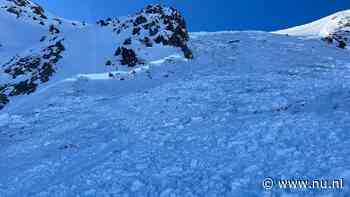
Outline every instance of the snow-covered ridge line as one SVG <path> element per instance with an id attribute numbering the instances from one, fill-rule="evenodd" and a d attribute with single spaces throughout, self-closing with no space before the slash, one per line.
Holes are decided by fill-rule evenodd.
<path id="1" fill-rule="evenodd" d="M 12 24 L 11 30 L 8 30 L 8 32 L 16 31 L 16 26 L 19 26 L 19 24 L 24 24 L 21 26 L 30 25 L 34 28 L 39 29 L 45 29 L 49 30 L 50 26 L 54 26 L 61 31 L 67 32 L 77 28 L 86 26 L 86 24 L 77 21 L 69 20 L 53 15 L 38 4 L 32 2 L 28 0 L 0 0 L 0 15 L 1 23 L 7 23 L 12 19 L 16 24 Z M 2 28 L 2 24 L 0 26 Z"/>
<path id="2" fill-rule="evenodd" d="M 338 47 L 342 48 L 346 48 L 349 44 L 350 40 L 350 10 L 344 10 L 346 11 L 341 11 L 313 22 L 299 26 L 273 32 L 271 33 L 280 34 L 285 34 L 293 36 L 300 36 L 312 39 L 316 38 L 320 38 L 330 43 L 336 43 Z"/>
<path id="3" fill-rule="evenodd" d="M 329 16 L 325 17 L 313 22 L 306 24 L 298 26 L 272 32 L 273 33 L 280 34 L 284 34 L 300 36 L 320 37 L 324 37 L 329 35 L 334 29 L 338 28 L 342 25 L 344 24 L 344 20 L 349 20 L 350 14 L 350 10 L 345 10 L 333 14 Z"/>
<path id="4" fill-rule="evenodd" d="M 106 75 L 94 73 L 110 73 L 107 75 L 126 74 L 123 70 L 131 70 L 135 72 L 139 69 L 143 69 L 149 65 L 162 64 L 173 54 L 181 54 L 188 59 L 193 59 L 193 54 L 187 44 L 189 37 L 184 17 L 175 8 L 158 5 L 149 5 L 135 14 L 125 17 L 102 20 L 93 25 L 76 24 L 60 18 L 46 14 L 44 8 L 27 0 L 0 0 L 0 5 L 4 5 L 0 8 L 0 29 L 12 29 L 15 32 L 1 36 L 7 42 L 1 43 L 0 53 L 7 52 L 6 56 L 0 56 L 0 101 L 0 110 L 9 103 L 11 97 L 35 93 L 34 92 L 39 88 L 47 83 L 53 84 L 67 78 L 75 77 L 82 73 L 86 73 L 85 77 L 93 79 L 104 79 Z M 24 31 L 29 33 L 31 39 L 17 40 Z M 96 49 L 86 51 L 84 49 Z M 46 54 L 49 49 L 50 55 Z M 70 67 L 66 65 L 74 65 Z"/>

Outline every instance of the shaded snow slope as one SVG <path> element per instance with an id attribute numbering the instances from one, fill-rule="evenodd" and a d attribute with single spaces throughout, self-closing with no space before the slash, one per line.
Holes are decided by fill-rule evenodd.
<path id="1" fill-rule="evenodd" d="M 46 12 L 43 8 L 38 5 L 26 0 L 0 0 L 0 29 L 2 30 L 0 33 L 0 64 L 2 64 L 15 55 L 20 53 L 30 48 L 36 47 L 40 42 L 49 32 L 50 26 L 53 25 L 59 27 L 60 31 L 66 32 L 70 31 L 76 27 L 83 26 L 81 23 L 67 20 L 54 16 L 51 14 Z"/>
<path id="2" fill-rule="evenodd" d="M 350 196 L 349 187 L 342 190 L 310 190 L 306 191 L 274 189 L 268 192 L 262 189 L 261 182 L 265 177 L 282 178 L 339 178 L 350 179 L 349 154 L 350 140 L 348 130 L 349 126 L 350 58 L 347 51 L 335 48 L 317 40 L 306 40 L 260 32 L 235 32 L 229 33 L 191 33 L 190 47 L 194 50 L 195 59 L 190 61 L 174 56 L 154 61 L 139 72 L 126 74 L 124 79 L 109 77 L 102 73 L 80 75 L 53 85 L 25 97 L 19 97 L 0 114 L 0 172 L 0 196 L 62 196 L 220 196 L 309 196 Z"/>
<path id="3" fill-rule="evenodd" d="M 20 52 L 27 48 L 31 47 L 39 42 L 40 38 L 47 33 L 46 28 L 31 24 L 24 21 L 20 21 L 14 17 L 10 15 L 0 12 L 0 27 L 2 30 L 0 33 L 0 55 L 1 53 L 0 59 L 0 63 L 4 63 L 7 59 Z"/>

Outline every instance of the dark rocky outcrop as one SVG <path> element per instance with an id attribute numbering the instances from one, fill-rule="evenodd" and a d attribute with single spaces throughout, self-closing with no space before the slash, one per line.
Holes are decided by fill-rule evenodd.
<path id="1" fill-rule="evenodd" d="M 149 38 L 148 37 L 144 37 L 144 39 L 140 41 L 144 43 L 143 44 L 147 47 L 152 47 L 153 45 L 153 44 Z"/>
<path id="2" fill-rule="evenodd" d="M 350 43 L 350 31 L 346 31 L 340 30 L 338 31 L 337 31 L 324 38 L 323 40 L 327 41 L 329 43 L 334 43 L 338 46 L 337 47 L 344 49 L 347 48 L 347 47 Z"/>
<path id="3" fill-rule="evenodd" d="M 4 94 L 0 93 L 0 110 L 4 108 L 5 106 L 9 101 L 8 97 Z M 1 89 L 0 87 L 0 91 L 1 93 Z"/>
<path id="4" fill-rule="evenodd" d="M 41 61 L 40 57 L 36 57 L 28 56 L 29 57 L 18 58 L 16 62 L 16 64 L 12 64 L 7 67 L 4 71 L 6 73 L 10 75 L 11 75 L 12 78 L 15 79 L 19 76 L 23 75 L 36 69 L 37 69 L 39 65 L 40 67 Z M 13 60 L 10 61 L 14 61 L 14 58 Z"/>
<path id="5" fill-rule="evenodd" d="M 21 6 L 22 7 L 30 4 L 30 2 L 26 0 L 8 0 L 6 1 L 12 2 L 18 6 Z"/>
<path id="6" fill-rule="evenodd" d="M 136 18 L 134 22 L 134 26 L 137 26 L 143 24 L 147 22 L 147 18 L 145 16 L 141 15 L 137 17 Z"/>
<path id="7" fill-rule="evenodd" d="M 129 65 L 127 66 L 132 67 L 138 64 L 139 63 L 140 63 L 137 57 L 135 52 L 131 49 L 129 49 L 122 47 L 121 50 L 121 54 L 122 58 L 121 63 L 123 65 Z"/>
<path id="8" fill-rule="evenodd" d="M 104 64 L 107 66 L 111 66 L 112 65 L 112 61 L 110 60 L 109 60 Z"/>
<path id="9" fill-rule="evenodd" d="M 9 102 L 9 98 L 13 96 L 24 95 L 33 93 L 37 89 L 38 85 L 48 82 L 55 72 L 55 66 L 62 57 L 62 53 L 66 50 L 63 44 L 63 39 L 53 41 L 53 44 L 49 44 L 48 46 L 43 48 L 38 52 L 24 57 L 18 56 L 12 58 L 9 62 L 2 66 L 4 73 L 10 76 L 14 80 L 4 84 L 0 84 L 0 109 Z"/>
<path id="10" fill-rule="evenodd" d="M 110 24 L 108 23 L 107 22 L 103 20 L 100 20 L 95 23 L 99 25 L 102 27 L 108 26 Z"/>
<path id="11" fill-rule="evenodd" d="M 58 28 L 51 24 L 49 27 L 49 32 L 52 34 L 56 34 L 60 33 L 60 30 Z"/>
<path id="12" fill-rule="evenodd" d="M 192 52 L 186 43 L 189 41 L 189 37 L 185 21 L 179 11 L 173 8 L 165 7 L 158 5 L 150 5 L 134 15 L 122 20 L 116 19 L 99 20 L 97 23 L 104 27 L 111 27 L 115 33 L 119 35 L 123 32 L 132 32 L 131 37 L 127 37 L 124 41 L 121 46 L 118 46 L 115 54 L 120 60 L 120 64 L 132 67 L 142 62 L 143 61 L 138 60 L 136 48 L 133 48 L 133 44 L 138 42 L 148 48 L 152 47 L 156 44 L 160 44 L 166 46 L 173 46 L 181 49 L 185 57 L 189 59 L 193 58 Z"/>
<path id="13" fill-rule="evenodd" d="M 30 80 L 26 80 L 12 85 L 13 90 L 12 90 L 8 96 L 15 96 L 27 94 L 33 93 L 36 89 L 37 88 L 37 84 L 34 81 Z"/>
<path id="14" fill-rule="evenodd" d="M 39 16 L 43 19 L 47 19 L 47 15 L 46 17 L 44 9 L 40 6 L 36 5 L 37 6 L 31 6 L 31 8 L 33 12 L 34 13 Z"/>
<path id="15" fill-rule="evenodd" d="M 45 13 L 45 10 L 40 6 L 39 5 L 27 0 L 8 0 L 6 1 L 10 3 L 9 4 L 1 8 L 12 14 L 16 15 L 17 18 L 24 17 L 32 18 L 34 21 L 38 21 L 39 24 L 44 24 L 46 19 L 48 19 L 48 18 Z"/>
<path id="16" fill-rule="evenodd" d="M 350 44 L 350 17 L 344 17 L 338 20 L 338 28 L 334 29 L 327 37 L 323 38 L 323 40 L 331 44 L 336 44 L 336 46 L 343 49 L 347 48 Z"/>
<path id="17" fill-rule="evenodd" d="M 3 93 L 6 87 L 4 86 L 0 86 L 0 110 L 4 108 L 3 107 L 9 102 L 8 96 Z"/>
<path id="18" fill-rule="evenodd" d="M 138 64 L 142 64 L 137 57 L 137 56 L 133 49 L 129 49 L 124 47 L 118 47 L 115 53 L 115 56 L 120 56 L 122 57 L 120 61 L 121 65 L 127 65 L 129 67 L 133 67 Z"/>
<path id="19" fill-rule="evenodd" d="M 125 40 L 123 44 L 124 45 L 131 45 L 132 44 L 132 40 L 133 39 L 129 38 Z"/>
<path id="20" fill-rule="evenodd" d="M 10 13 L 11 13 L 17 16 L 17 19 L 19 16 L 20 18 L 21 10 L 16 8 L 17 7 L 8 7 L 6 10 Z"/>

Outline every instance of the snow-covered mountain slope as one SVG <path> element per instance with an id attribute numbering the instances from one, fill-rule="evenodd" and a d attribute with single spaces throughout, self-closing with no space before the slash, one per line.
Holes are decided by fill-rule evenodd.
<path id="1" fill-rule="evenodd" d="M 51 14 L 46 12 L 42 7 L 27 0 L 0 0 L 0 27 L 2 31 L 0 33 L 0 64 L 2 64 L 8 59 L 26 49 L 36 46 L 48 33 L 50 26 L 59 26 L 60 31 L 69 31 L 75 27 L 82 26 L 82 24 L 78 22 L 70 21 L 54 16 Z"/>
<path id="2" fill-rule="evenodd" d="M 34 13 L 30 12 L 35 4 L 26 1 L 20 4 L 16 1 L 1 0 L 12 5 L 3 7 L 5 11 L 3 29 L 12 29 L 13 33 L 3 37 L 9 43 L 4 43 L 1 49 L 4 53 L 0 74 L 0 109 L 10 102 L 12 97 L 34 93 L 43 83 L 51 83 L 83 73 L 98 72 L 109 72 L 116 71 L 131 72 L 139 66 L 158 59 L 179 54 L 188 59 L 193 58 L 191 50 L 187 47 L 188 36 L 185 21 L 178 11 L 173 8 L 162 7 L 158 5 L 148 6 L 136 14 L 119 19 L 100 20 L 97 24 L 89 25 L 71 22 L 51 16 L 42 18 L 43 23 L 35 24 L 33 19 L 26 16 Z M 13 13 L 7 11 L 10 6 L 19 6 L 20 13 L 18 17 L 14 18 Z M 30 39 L 16 41 L 16 37 L 21 35 L 24 30 L 29 32 Z M 21 28 L 13 28 L 11 24 L 16 23 L 18 19 Z M 21 23 L 25 23 L 24 27 L 29 29 L 22 29 Z M 22 18 L 22 13 L 27 13 Z M 44 14 L 44 9 L 40 8 Z"/>
<path id="3" fill-rule="evenodd" d="M 136 73 L 125 74 L 125 80 L 110 78 L 108 73 L 88 74 L 73 77 L 24 97 L 18 97 L 2 111 L 0 118 L 0 161 L 0 192 L 3 196 L 175 196 L 349 196 L 349 188 L 338 190 L 312 190 L 306 191 L 277 189 L 269 191 L 262 190 L 261 182 L 265 177 L 282 178 L 350 178 L 349 157 L 350 140 L 348 131 L 350 118 L 349 94 L 350 58 L 347 51 L 329 46 L 318 40 L 306 40 L 260 32 L 237 32 L 233 33 L 191 34 L 190 46 L 194 51 L 195 59 L 190 61 L 175 56 L 148 63 L 149 68 Z"/>
<path id="4" fill-rule="evenodd" d="M 64 31 L 57 25 L 49 25 L 44 40 L 28 47 L 2 65 L 0 83 L 7 85 L 0 97 L 0 101 L 5 98 L 10 100 L 0 112 L 0 197 L 60 197 L 79 196 L 86 197 L 125 196 L 180 197 L 227 196 L 262 197 L 273 196 L 290 197 L 309 196 L 345 197 L 350 196 L 349 186 L 342 189 L 279 189 L 277 185 L 271 190 L 263 190 L 262 181 L 268 177 L 275 179 L 339 179 L 350 180 L 349 154 L 350 136 L 348 130 L 350 126 L 350 60 L 349 51 L 329 45 L 318 39 L 311 39 L 261 32 L 240 32 L 192 33 L 188 36 L 186 30 L 178 31 L 184 25 L 176 10 L 151 5 L 135 15 L 119 19 L 109 19 Z M 135 53 L 137 65 L 123 64 L 123 60 L 135 60 L 133 55 L 122 55 L 122 47 Z M 10 89 L 10 85 L 17 85 L 24 81 L 37 85 Z M 175 28 L 166 27 L 168 17 Z M 148 26 L 159 27 L 156 34 Z M 24 95 L 12 95 L 19 91 L 24 91 Z M 136 18 L 142 15 L 147 21 Z"/>
<path id="5" fill-rule="evenodd" d="M 302 36 L 312 38 L 321 38 L 331 43 L 335 42 L 339 48 L 343 48 L 347 47 L 350 43 L 350 10 L 345 10 L 347 11 L 342 11 L 326 17 L 314 22 L 284 30 L 273 32 L 279 34 L 286 34 L 296 36 Z"/>

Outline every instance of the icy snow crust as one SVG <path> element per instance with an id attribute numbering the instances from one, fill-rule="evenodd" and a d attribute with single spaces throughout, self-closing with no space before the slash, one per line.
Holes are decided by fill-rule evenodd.
<path id="1" fill-rule="evenodd" d="M 185 61 L 176 55 L 154 61 L 131 73 L 113 73 L 114 77 L 107 78 L 104 72 L 88 72 L 70 76 L 45 85 L 38 91 L 29 96 L 15 98 L 0 114 L 0 197 L 20 197 L 117 196 L 147 196 L 158 197 L 215 196 L 219 197 L 230 196 L 248 197 L 275 196 L 289 197 L 293 196 L 324 196 L 345 197 L 350 195 L 349 187 L 342 190 L 264 190 L 260 184 L 265 177 L 282 178 L 343 178 L 350 181 L 350 131 L 350 58 L 348 51 L 335 48 L 318 40 L 302 40 L 298 38 L 259 32 L 192 33 L 190 45 L 194 52 L 195 60 Z"/>

